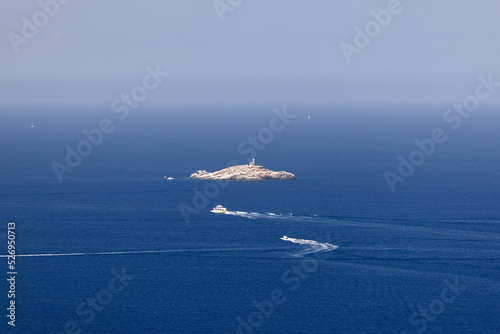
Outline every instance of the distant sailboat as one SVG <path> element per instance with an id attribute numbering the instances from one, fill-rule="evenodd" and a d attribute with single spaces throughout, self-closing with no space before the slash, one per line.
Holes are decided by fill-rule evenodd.
<path id="1" fill-rule="evenodd" d="M 32 122 L 31 124 L 31 128 L 34 128 L 34 123 Z"/>
<path id="2" fill-rule="evenodd" d="M 308 119 L 310 119 L 310 115 L 308 115 Z"/>

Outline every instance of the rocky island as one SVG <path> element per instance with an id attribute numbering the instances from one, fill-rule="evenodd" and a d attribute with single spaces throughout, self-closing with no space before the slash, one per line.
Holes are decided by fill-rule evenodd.
<path id="1" fill-rule="evenodd" d="M 208 172 L 204 170 L 200 170 L 190 175 L 191 178 L 211 180 L 234 180 L 253 181 L 273 179 L 278 180 L 298 179 L 295 175 L 291 173 L 283 171 L 274 171 L 266 169 L 259 165 L 255 165 L 255 158 L 247 165 L 241 165 L 233 166 L 214 172 Z"/>

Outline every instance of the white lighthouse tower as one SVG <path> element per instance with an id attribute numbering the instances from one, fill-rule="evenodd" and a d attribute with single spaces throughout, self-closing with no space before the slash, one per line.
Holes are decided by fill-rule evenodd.
<path id="1" fill-rule="evenodd" d="M 254 167 L 255 165 L 255 158 L 253 158 L 249 163 L 249 165 L 250 167 Z"/>

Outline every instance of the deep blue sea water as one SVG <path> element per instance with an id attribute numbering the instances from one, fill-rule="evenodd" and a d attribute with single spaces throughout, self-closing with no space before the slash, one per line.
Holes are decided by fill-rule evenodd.
<path id="1" fill-rule="evenodd" d="M 231 182 L 222 186 L 214 182 L 189 179 L 189 174 L 200 169 L 213 171 L 224 168 L 231 159 L 246 164 L 251 157 L 237 148 L 270 125 L 275 107 L 281 110 L 282 105 L 246 106 L 136 109 L 128 119 L 122 121 L 105 107 L 2 108 L 0 129 L 1 165 L 0 172 L 1 254 L 7 254 L 7 222 L 16 220 L 16 254 L 41 256 L 17 257 L 15 329 L 7 324 L 7 258 L 1 257 L 0 332 L 27 333 L 498 333 L 500 329 L 499 311 L 500 275 L 500 118 L 494 107 L 482 107 L 455 131 L 441 118 L 447 106 L 287 106 L 287 112 L 297 116 L 256 154 L 256 162 L 269 169 L 290 171 L 298 176 L 297 181 Z M 60 184 L 51 166 L 53 161 L 64 162 L 67 144 L 74 148 L 84 137 L 80 131 L 94 129 L 103 117 L 109 117 L 116 127 Z M 440 127 L 449 137 L 392 193 L 384 177 L 384 171 L 397 172 L 399 154 L 407 158 L 417 147 L 413 141 L 430 137 L 433 129 Z M 193 203 L 197 192 L 207 189 L 216 193 L 206 202 Z M 226 206 L 233 214 L 216 214 L 209 212 L 217 203 Z M 179 209 L 179 204 L 194 209 L 186 222 Z M 281 239 L 284 235 L 300 240 L 295 243 Z M 339 246 L 330 248 L 322 251 L 324 244 Z"/>

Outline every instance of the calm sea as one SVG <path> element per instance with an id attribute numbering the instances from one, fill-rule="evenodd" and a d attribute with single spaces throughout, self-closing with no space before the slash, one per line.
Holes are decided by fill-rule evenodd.
<path id="1" fill-rule="evenodd" d="M 8 324 L 9 292 L 7 258 L 1 256 L 0 333 L 413 333 L 498 333 L 500 280 L 500 118 L 493 108 L 482 107 L 455 130 L 442 117 L 447 106 L 287 106 L 288 119 L 283 114 L 283 105 L 258 106 L 136 109 L 123 121 L 105 107 L 2 108 L 0 130 L 1 254 L 7 254 L 7 222 L 16 221 L 15 328 Z M 212 171 L 224 168 L 230 162 L 247 163 L 254 155 L 259 166 L 296 173 L 298 180 L 221 183 L 189 179 L 189 174 L 201 169 Z M 110 119 L 113 132 L 94 137 L 93 151 L 71 167 L 66 164 L 67 146 L 74 150 L 85 137 L 81 131 L 96 129 L 103 118 Z M 401 177 L 399 155 L 407 161 L 411 157 L 418 165 Z M 58 180 L 52 165 L 55 161 L 72 169 Z M 434 130 L 441 129 L 442 143 L 428 144 Z M 392 191 L 384 175 L 388 171 L 399 178 Z M 229 215 L 209 212 L 217 203 L 228 207 Z M 427 143 L 427 153 L 413 153 L 418 147 L 414 140 Z M 81 152 L 90 148 L 80 143 Z"/>

